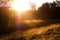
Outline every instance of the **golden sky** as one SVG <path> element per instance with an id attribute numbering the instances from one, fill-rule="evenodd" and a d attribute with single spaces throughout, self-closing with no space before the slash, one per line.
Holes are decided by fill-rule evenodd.
<path id="1" fill-rule="evenodd" d="M 56 0 L 14 0 L 10 2 L 10 5 L 12 9 L 17 10 L 30 10 L 31 5 L 28 3 L 32 3 L 35 4 L 36 8 L 40 7 L 43 3 L 48 2 L 52 2 Z"/>

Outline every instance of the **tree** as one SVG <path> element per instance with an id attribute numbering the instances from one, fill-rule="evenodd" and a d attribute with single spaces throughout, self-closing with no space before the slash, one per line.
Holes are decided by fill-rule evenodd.
<path id="1" fill-rule="evenodd" d="M 9 14 L 16 13 L 11 11 L 11 9 L 10 11 L 8 7 L 0 7 L 0 35 L 3 35 L 8 34 L 12 32 L 13 32 L 14 28 L 13 30 L 14 24 L 15 26 L 13 19 L 14 21 L 14 18 L 9 16 L 12 16 Z M 10 22 L 10 23 L 9 24 L 9 22 Z"/>
<path id="2" fill-rule="evenodd" d="M 38 12 L 39 18 L 44 20 L 48 20 L 53 23 L 59 23 L 60 21 L 59 22 L 60 18 L 60 7 L 59 6 L 55 6 L 57 5 L 56 2 L 52 2 L 54 3 L 45 3 L 40 7 L 38 8 Z"/>
<path id="3" fill-rule="evenodd" d="M 36 4 L 34 3 L 29 3 L 32 10 L 36 10 Z"/>
<path id="4" fill-rule="evenodd" d="M 60 0 L 56 0 L 57 6 L 60 6 Z"/>

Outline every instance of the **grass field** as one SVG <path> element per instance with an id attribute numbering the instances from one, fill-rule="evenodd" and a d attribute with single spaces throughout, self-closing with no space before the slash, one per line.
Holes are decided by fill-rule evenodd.
<path id="1" fill-rule="evenodd" d="M 60 24 L 52 24 L 50 25 L 45 27 L 35 28 L 30 29 L 20 32 L 22 31 L 17 31 L 12 33 L 8 35 L 2 36 L 1 35 L 0 40 L 60 40 Z"/>

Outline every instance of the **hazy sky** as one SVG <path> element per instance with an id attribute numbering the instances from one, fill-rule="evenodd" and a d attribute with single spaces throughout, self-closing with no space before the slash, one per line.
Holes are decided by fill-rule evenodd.
<path id="1" fill-rule="evenodd" d="M 31 2 L 36 3 L 37 7 L 41 6 L 43 3 L 48 2 L 52 2 L 56 0 L 30 0 Z"/>
<path id="2" fill-rule="evenodd" d="M 27 2 L 26 1 L 28 2 L 35 3 L 37 7 L 41 6 L 43 3 L 48 2 L 52 2 L 56 0 L 19 0 L 23 2 L 23 1 Z M 3 1 L 5 0 L 0 0 L 0 2 Z M 18 0 L 14 0 L 16 1 Z M 0 4 L 1 6 L 1 2 Z M 3 4 L 5 4 L 4 2 Z"/>

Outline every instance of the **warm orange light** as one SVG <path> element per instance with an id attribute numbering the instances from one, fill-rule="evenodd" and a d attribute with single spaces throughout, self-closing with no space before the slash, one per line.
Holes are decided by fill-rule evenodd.
<path id="1" fill-rule="evenodd" d="M 20 12 L 21 11 L 29 10 L 30 8 L 29 4 L 27 0 L 23 1 L 25 0 L 15 0 L 10 3 L 11 5 L 11 7 L 12 9 Z"/>
<path id="2" fill-rule="evenodd" d="M 24 20 L 24 23 L 36 23 L 43 22 L 45 21 L 41 20 L 34 19 L 32 20 Z"/>
<path id="3" fill-rule="evenodd" d="M 24 23 L 28 23 L 28 24 L 32 22 L 29 20 L 24 20 Z"/>

